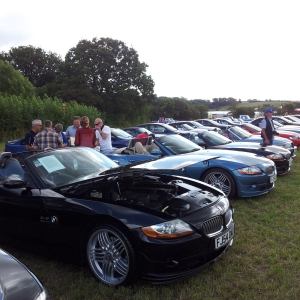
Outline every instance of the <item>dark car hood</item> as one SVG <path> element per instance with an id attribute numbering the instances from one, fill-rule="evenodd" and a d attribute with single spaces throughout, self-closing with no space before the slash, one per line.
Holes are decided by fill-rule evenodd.
<path id="1" fill-rule="evenodd" d="M 256 156 L 258 154 L 246 152 L 227 149 L 226 148 L 220 151 L 220 149 L 203 149 L 197 152 L 193 152 L 192 155 L 199 154 L 198 157 L 201 155 L 209 155 L 213 156 L 214 155 L 218 155 L 220 160 L 228 161 L 229 160 L 232 162 L 239 163 L 241 164 L 250 166 L 251 165 L 261 165 L 267 162 L 265 157 Z"/>
<path id="2" fill-rule="evenodd" d="M 270 146 L 262 147 L 259 143 L 241 142 L 234 142 L 229 144 L 213 146 L 214 149 L 229 149 L 227 150 L 233 149 L 243 151 L 243 150 L 248 151 L 259 152 L 263 150 L 270 152 L 277 153 L 288 154 L 291 152 L 281 147 L 275 146 L 274 145 Z"/>
<path id="3" fill-rule="evenodd" d="M 37 282 L 34 276 L 25 266 L 8 254 L 0 249 L 0 286 L 1 284 L 0 293 L 0 299 L 8 300 L 25 299 L 36 299 L 38 295 L 42 292 L 42 288 L 40 286 Z"/>

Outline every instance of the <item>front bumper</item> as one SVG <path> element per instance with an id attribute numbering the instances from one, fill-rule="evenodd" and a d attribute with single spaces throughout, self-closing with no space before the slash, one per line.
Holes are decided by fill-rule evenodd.
<path id="1" fill-rule="evenodd" d="M 239 198 L 240 197 L 253 197 L 261 195 L 267 193 L 275 187 L 274 182 L 271 182 L 270 178 L 272 177 L 266 174 L 258 175 L 242 175 L 236 171 L 234 171 L 236 177 L 236 181 L 238 193 Z"/>

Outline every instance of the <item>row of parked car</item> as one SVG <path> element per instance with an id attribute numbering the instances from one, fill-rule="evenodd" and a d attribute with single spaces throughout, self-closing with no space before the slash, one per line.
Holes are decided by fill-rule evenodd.
<path id="1" fill-rule="evenodd" d="M 240 126 L 203 125 L 198 120 L 175 122 L 170 124 L 148 123 L 124 129 L 112 129 L 112 137 L 116 150 L 113 155 L 105 156 L 95 149 L 80 147 L 68 147 L 63 149 L 39 151 L 20 151 L 21 141 L 10 141 L 6 143 L 6 151 L 0 154 L 0 236 L 12 237 L 14 242 L 28 240 L 33 243 L 77 249 L 80 257 L 99 281 L 110 286 L 129 285 L 138 280 L 160 284 L 172 283 L 196 274 L 219 259 L 233 243 L 235 232 L 234 211 L 228 199 L 238 197 L 251 197 L 263 194 L 273 189 L 278 174 L 288 173 L 297 149 L 299 133 L 277 127 L 287 136 L 275 138 L 274 146 L 262 147 L 260 143 L 259 127 L 249 124 L 249 130 Z M 18 283 L 26 276 L 20 272 L 10 278 L 1 267 L 0 296 L 6 296 L 18 290 Z M 46 299 L 47 293 L 35 276 L 23 266 L 34 281 L 36 299 Z M 148 132 L 148 138 L 142 139 L 134 138 L 140 132 Z M 12 260 L 8 255 L 0 252 L 0 257 Z"/>

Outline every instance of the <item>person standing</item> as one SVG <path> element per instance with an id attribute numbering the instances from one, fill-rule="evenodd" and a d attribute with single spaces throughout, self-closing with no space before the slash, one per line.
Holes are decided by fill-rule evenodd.
<path id="1" fill-rule="evenodd" d="M 274 112 L 271 108 L 267 108 L 264 113 L 265 117 L 266 118 L 262 119 L 260 126 L 262 130 L 261 131 L 261 136 L 263 140 L 263 145 L 271 145 L 273 144 L 275 129 L 272 118 Z"/>
<path id="2" fill-rule="evenodd" d="M 69 145 L 69 142 L 63 131 L 63 125 L 59 123 L 55 125 L 54 128 L 55 132 L 59 135 L 61 136 L 63 143 L 64 147 L 65 147 Z"/>
<path id="3" fill-rule="evenodd" d="M 26 133 L 25 138 L 25 144 L 26 150 L 35 150 L 33 146 L 34 140 L 34 139 L 36 135 L 40 130 L 42 126 L 42 121 L 37 119 L 32 121 L 32 126 L 31 130 Z"/>
<path id="4" fill-rule="evenodd" d="M 66 136 L 69 141 L 70 139 L 70 145 L 73 145 L 74 147 L 74 141 L 77 129 L 80 128 L 81 128 L 80 123 L 80 117 L 78 116 L 74 116 L 73 121 L 73 125 L 69 126 L 66 131 Z"/>
<path id="5" fill-rule="evenodd" d="M 55 149 L 64 147 L 63 142 L 60 136 L 53 130 L 52 125 L 52 121 L 48 120 L 47 119 L 44 123 L 44 130 L 38 133 L 35 137 L 33 145 L 35 151 L 36 150 L 42 150 L 46 148 L 50 148 Z"/>
<path id="6" fill-rule="evenodd" d="M 100 152 L 106 155 L 108 154 L 112 154 L 113 152 L 111 141 L 111 130 L 109 126 L 103 124 L 103 123 L 102 119 L 98 118 L 96 118 L 94 122 L 96 132 L 97 144 L 101 145 L 100 146 Z"/>
<path id="7" fill-rule="evenodd" d="M 81 128 L 80 128 L 76 130 L 75 141 L 75 146 L 83 146 L 92 148 L 96 147 L 96 137 L 95 130 L 89 126 L 89 119 L 87 116 L 83 116 L 80 120 L 80 122 Z"/>

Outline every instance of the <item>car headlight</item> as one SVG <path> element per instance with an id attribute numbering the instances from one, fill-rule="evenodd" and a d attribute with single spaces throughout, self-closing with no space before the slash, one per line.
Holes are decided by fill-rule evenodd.
<path id="1" fill-rule="evenodd" d="M 247 175 L 254 175 L 261 174 L 263 173 L 261 169 L 256 166 L 248 166 L 250 167 L 241 168 L 237 170 L 240 174 Z"/>
<path id="2" fill-rule="evenodd" d="M 285 159 L 283 155 L 279 154 L 271 154 L 267 156 L 265 156 L 269 159 L 277 161 L 282 160 L 283 160 Z"/>
<path id="3" fill-rule="evenodd" d="M 299 136 L 292 136 L 290 137 L 289 138 L 289 139 L 294 140 L 299 140 L 300 139 Z"/>
<path id="4" fill-rule="evenodd" d="M 290 144 L 285 144 L 284 143 L 283 148 L 288 149 L 292 147 Z"/>
<path id="5" fill-rule="evenodd" d="M 190 226 L 190 225 L 181 220 L 177 219 L 174 220 L 142 228 L 142 230 L 146 236 L 153 238 L 162 239 L 170 239 L 177 238 L 190 235 L 194 233 L 194 231 Z"/>

